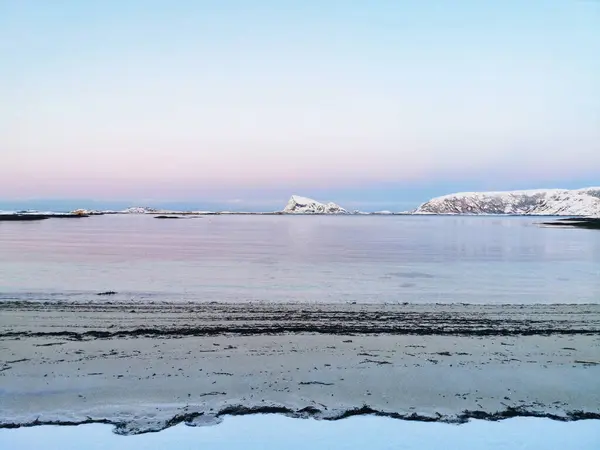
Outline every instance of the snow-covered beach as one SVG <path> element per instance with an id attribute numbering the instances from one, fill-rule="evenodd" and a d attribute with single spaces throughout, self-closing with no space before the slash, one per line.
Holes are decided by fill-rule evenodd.
<path id="1" fill-rule="evenodd" d="M 111 423 L 120 434 L 135 434 L 165 429 L 180 423 L 219 424 L 224 416 L 270 413 L 330 420 L 370 414 L 421 421 L 464 422 L 472 418 L 494 420 L 522 416 L 546 417 L 561 421 L 600 418 L 600 337 L 600 306 L 592 305 L 483 306 L 479 305 L 210 305 L 168 304 L 164 305 L 32 304 L 3 302 L 0 318 L 0 344 L 3 348 L 0 428 L 50 424 Z"/>

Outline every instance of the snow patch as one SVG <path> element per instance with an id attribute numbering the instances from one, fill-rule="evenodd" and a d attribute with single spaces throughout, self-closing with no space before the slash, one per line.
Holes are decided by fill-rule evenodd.
<path id="1" fill-rule="evenodd" d="M 319 450 L 332 449 L 361 450 L 367 448 L 374 450 L 396 448 L 408 450 L 430 450 L 442 448 L 448 449 L 475 450 L 486 449 L 495 450 L 520 448 L 551 450 L 573 449 L 584 450 L 597 450 L 599 445 L 598 421 L 558 422 L 547 419 L 525 418 L 512 419 L 500 422 L 477 420 L 459 426 L 450 424 L 403 421 L 379 417 L 353 417 L 337 422 L 291 419 L 286 416 L 256 416 L 228 417 L 221 425 L 213 427 L 193 428 L 181 424 L 161 432 L 125 437 L 111 433 L 109 426 L 97 424 L 72 427 L 49 426 L 6 430 L 0 430 L 0 448 L 15 450 L 45 449 L 78 450 L 83 448 L 91 450 L 120 449 L 143 450 L 204 448 L 218 450 L 269 450 L 274 449 L 304 450 L 308 448 Z"/>

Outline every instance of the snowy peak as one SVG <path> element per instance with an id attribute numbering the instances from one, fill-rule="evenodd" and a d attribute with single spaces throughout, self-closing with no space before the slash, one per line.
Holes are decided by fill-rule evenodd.
<path id="1" fill-rule="evenodd" d="M 413 212 L 417 214 L 495 214 L 520 215 L 596 216 L 600 216 L 600 188 L 585 188 L 576 190 L 565 190 L 557 189 L 496 192 L 476 192 L 451 194 L 435 198 L 423 204 Z"/>
<path id="2" fill-rule="evenodd" d="M 589 188 L 584 188 L 577 191 L 575 192 L 578 192 L 592 196 L 600 199 L 600 187 L 593 187 Z"/>
<path id="3" fill-rule="evenodd" d="M 348 214 L 348 211 L 336 204 L 331 202 L 325 204 L 309 198 L 293 195 L 284 209 L 282 213 L 289 214 Z"/>

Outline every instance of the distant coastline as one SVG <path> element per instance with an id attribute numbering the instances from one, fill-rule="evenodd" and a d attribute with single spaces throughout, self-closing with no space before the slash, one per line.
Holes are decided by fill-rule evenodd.
<path id="1" fill-rule="evenodd" d="M 48 218 L 88 217 L 97 215 L 126 214 L 150 215 L 176 217 L 223 215 L 364 215 L 373 216 L 426 215 L 505 216 L 572 217 L 600 217 L 600 188 L 591 187 L 576 190 L 544 189 L 520 191 L 456 193 L 433 198 L 410 211 L 395 212 L 391 211 L 380 211 L 366 212 L 357 210 L 351 211 L 333 202 L 326 203 L 300 196 L 292 195 L 286 206 L 280 211 L 218 211 L 161 209 L 149 207 L 132 207 L 122 210 L 105 210 L 79 209 L 68 212 L 38 211 L 34 210 L 22 211 L 0 211 L 0 220 L 41 220 Z"/>

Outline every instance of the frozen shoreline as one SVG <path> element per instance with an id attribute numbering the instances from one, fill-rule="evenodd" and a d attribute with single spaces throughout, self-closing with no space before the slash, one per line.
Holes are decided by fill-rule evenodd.
<path id="1" fill-rule="evenodd" d="M 375 414 L 412 420 L 462 422 L 470 418 L 497 419 L 528 415 L 565 420 L 600 418 L 600 305 L 495 306 L 467 305 L 155 305 L 58 305 L 4 303 L 0 305 L 0 386 L 0 428 L 50 424 L 111 423 L 122 435 L 161 430 L 183 422 L 210 424 L 219 423 L 222 416 L 274 412 L 296 417 L 310 417 L 331 420 L 357 415 Z"/>

